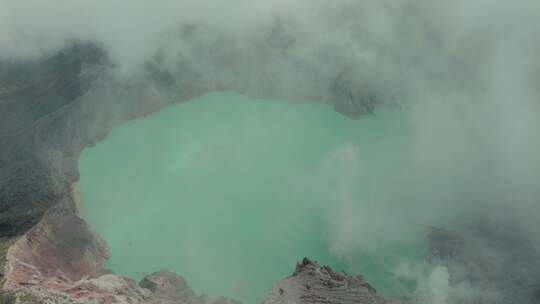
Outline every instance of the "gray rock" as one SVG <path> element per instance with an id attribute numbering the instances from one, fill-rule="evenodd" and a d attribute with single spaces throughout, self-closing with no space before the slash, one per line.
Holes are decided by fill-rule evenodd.
<path id="1" fill-rule="evenodd" d="M 161 270 L 144 277 L 138 286 L 151 290 L 155 298 L 161 298 L 163 301 L 168 300 L 172 302 L 186 302 L 192 300 L 194 296 L 192 289 L 188 286 L 186 281 L 183 277 L 179 276 L 172 272 L 165 270 Z"/>
<path id="2" fill-rule="evenodd" d="M 145 288 L 151 291 L 152 295 L 150 299 L 150 304 L 241 304 L 238 301 L 223 297 L 214 298 L 203 295 L 201 296 L 196 296 L 192 289 L 188 285 L 184 278 L 172 272 L 166 270 L 162 270 L 151 274 L 142 279 L 138 286 Z"/>
<path id="3" fill-rule="evenodd" d="M 339 304 L 373 304 L 398 303 L 389 301 L 378 295 L 375 289 L 360 276 L 349 276 L 343 273 L 335 272 L 328 266 L 321 266 L 316 262 L 312 261 L 305 257 L 301 262 L 297 263 L 296 269 L 293 275 L 280 281 L 273 289 L 269 297 L 265 300 L 264 304 L 305 304 L 316 303 Z"/>

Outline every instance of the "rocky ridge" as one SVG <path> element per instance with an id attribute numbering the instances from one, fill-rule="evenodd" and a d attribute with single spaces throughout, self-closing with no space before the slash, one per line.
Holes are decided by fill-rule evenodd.
<path id="1" fill-rule="evenodd" d="M 389 301 L 377 294 L 376 290 L 359 275 L 351 276 L 338 272 L 333 271 L 329 266 L 322 266 L 306 257 L 301 262 L 297 263 L 296 269 L 293 275 L 280 281 L 273 289 L 270 295 L 263 304 L 310 304 L 315 303 L 338 304 L 383 304 L 400 303 L 393 301 Z"/>

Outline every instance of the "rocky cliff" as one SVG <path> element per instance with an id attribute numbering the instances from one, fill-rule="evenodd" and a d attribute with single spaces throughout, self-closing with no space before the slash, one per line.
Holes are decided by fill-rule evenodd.
<path id="1" fill-rule="evenodd" d="M 320 266 L 317 262 L 313 261 L 308 258 L 304 258 L 301 262 L 297 263 L 296 269 L 291 276 L 280 281 L 273 289 L 271 294 L 263 304 L 309 304 L 316 303 L 339 304 L 351 304 L 355 303 L 370 304 L 383 304 L 398 303 L 400 302 L 389 301 L 377 294 L 376 290 L 359 275 L 351 276 L 333 271 L 329 266 Z"/>

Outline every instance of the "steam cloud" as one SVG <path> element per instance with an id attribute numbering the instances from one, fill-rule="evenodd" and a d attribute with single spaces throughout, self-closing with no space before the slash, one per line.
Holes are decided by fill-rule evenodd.
<path id="1" fill-rule="evenodd" d="M 49 55 L 74 41 L 93 41 L 106 48 L 113 65 L 111 76 L 124 90 L 134 83 L 143 84 L 152 104 L 163 98 L 174 98 L 186 83 L 198 83 L 209 90 L 232 89 L 254 96 L 330 102 L 339 97 L 335 85 L 336 79 L 345 79 L 353 93 L 368 95 L 379 103 L 403 107 L 413 116 L 412 162 L 399 176 L 385 175 L 376 182 L 391 182 L 372 197 L 373 201 L 361 209 L 347 202 L 351 199 L 346 187 L 330 194 L 337 203 L 329 212 L 328 242 L 335 254 L 351 261 L 363 253 L 382 244 L 407 241 L 419 230 L 431 226 L 441 226 L 460 231 L 467 225 L 485 218 L 518 226 L 523 242 L 534 244 L 532 251 L 540 252 L 540 103 L 540 2 L 535 0 L 509 1 L 505 0 L 411 1 L 370 0 L 358 1 L 287 0 L 181 1 L 79 1 L 57 0 L 53 2 L 2 0 L 0 4 L 0 58 L 13 61 L 27 61 Z M 405 261 L 396 271 L 397 276 L 415 280 L 418 287 L 418 298 L 426 303 L 451 303 L 456 294 L 490 293 L 480 284 L 453 284 L 447 266 L 408 265 Z M 323 171 L 321 175 L 337 175 L 344 184 L 349 183 L 365 169 L 349 150 L 355 146 L 348 146 L 328 157 L 342 166 Z M 495 267 L 509 255 L 492 247 L 475 249 L 494 252 L 484 258 Z M 115 97 L 128 98 L 134 95 L 123 92 Z M 104 113 L 115 105 L 102 104 Z"/>

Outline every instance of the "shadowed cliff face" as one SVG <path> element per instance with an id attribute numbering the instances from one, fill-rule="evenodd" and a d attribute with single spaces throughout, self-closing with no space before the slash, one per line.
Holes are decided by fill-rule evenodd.
<path id="1" fill-rule="evenodd" d="M 3 61 L 0 67 L 2 71 L 0 80 L 2 87 L 0 93 L 2 97 L 1 112 L 11 114 L 3 117 L 0 127 L 3 135 L 11 135 L 28 127 L 41 118 L 46 117 L 54 113 L 73 102 L 88 91 L 92 83 L 99 76 L 95 71 L 106 64 L 107 59 L 103 50 L 93 44 L 79 44 L 55 53 L 45 58 L 28 61 Z"/>
<path id="2" fill-rule="evenodd" d="M 82 44 L 61 51 L 47 58 L 27 62 L 3 61 L 0 76 L 0 179 L 3 183 L 0 187 L 0 224 L 2 237 L 13 237 L 21 234 L 37 223 L 45 211 L 63 198 L 67 193 L 68 185 L 78 179 L 77 164 L 78 153 L 90 141 L 83 130 L 88 127 L 88 120 L 81 113 L 80 97 L 87 93 L 98 74 L 85 73 L 85 69 L 96 69 L 106 61 L 105 53 L 94 45 Z"/>

